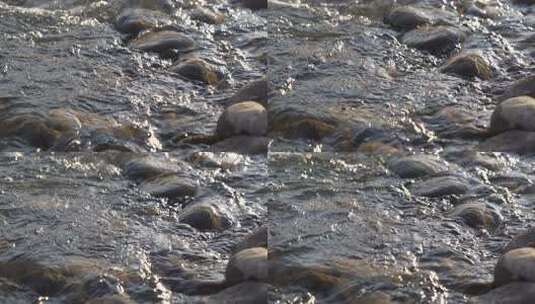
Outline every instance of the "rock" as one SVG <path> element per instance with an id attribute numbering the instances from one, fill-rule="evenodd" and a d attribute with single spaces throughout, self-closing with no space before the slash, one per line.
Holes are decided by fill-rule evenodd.
<path id="1" fill-rule="evenodd" d="M 478 151 L 485 152 L 503 152 L 523 154 L 527 154 L 535 152 L 535 132 L 512 130 L 514 131 L 507 131 L 498 135 L 492 137 L 479 144 L 476 148 Z"/>
<path id="2" fill-rule="evenodd" d="M 505 253 L 499 260 L 495 268 L 494 275 L 494 285 L 498 287 L 516 281 L 522 281 L 535 283 L 535 248 L 526 247 L 511 250 Z"/>
<path id="3" fill-rule="evenodd" d="M 176 73 L 188 79 L 197 81 L 201 81 L 207 84 L 213 85 L 218 83 L 222 77 L 222 76 L 216 67 L 201 59 L 197 58 L 190 58 L 176 63 L 171 67 L 171 71 Z"/>
<path id="4" fill-rule="evenodd" d="M 490 66 L 486 60 L 479 55 L 472 53 L 462 54 L 454 57 L 447 62 L 440 70 L 441 72 L 449 74 L 454 74 L 462 77 L 466 77 L 470 78 L 477 77 L 484 80 L 487 80 L 491 78 L 491 71 Z"/>
<path id="5" fill-rule="evenodd" d="M 506 253 L 512 250 L 520 248 L 528 247 L 535 248 L 535 228 L 531 228 L 516 236 L 504 247 L 503 252 L 504 253 Z"/>
<path id="6" fill-rule="evenodd" d="M 392 161 L 390 164 L 390 169 L 398 175 L 403 178 L 415 178 L 422 177 L 428 175 L 432 175 L 443 172 L 449 169 L 443 164 L 439 162 L 436 158 L 425 155 L 414 155 L 412 156 L 405 157 Z"/>
<path id="7" fill-rule="evenodd" d="M 129 46 L 146 52 L 154 52 L 164 56 L 170 56 L 174 52 L 178 52 L 180 53 L 192 51 L 195 47 L 195 43 L 192 39 L 181 33 L 173 31 L 165 30 L 164 31 L 150 32 L 142 35 L 130 42 Z"/>
<path id="8" fill-rule="evenodd" d="M 495 109 L 492 115 L 489 130 L 489 134 L 498 134 L 510 130 L 535 131 L 535 122 L 533 119 L 533 115 L 535 115 L 535 98 L 527 96 L 521 96 L 517 97 L 511 98 L 500 103 Z"/>
<path id="9" fill-rule="evenodd" d="M 254 281 L 265 282 L 268 280 L 268 253 L 267 248 L 257 247 L 243 250 L 238 252 L 232 256 L 227 266 L 225 277 L 228 284 L 235 284 L 250 280 Z"/>
<path id="10" fill-rule="evenodd" d="M 249 235 L 243 240 L 237 244 L 233 249 L 232 252 L 238 252 L 246 249 L 258 247 L 267 248 L 268 229 L 266 226 L 262 226 Z"/>
<path id="11" fill-rule="evenodd" d="M 449 195 L 456 195 L 463 194 L 469 191 L 469 186 L 467 181 L 455 176 L 443 176 L 441 177 L 437 177 L 426 180 L 423 181 L 414 185 L 411 190 L 415 195 L 420 196 L 433 197 L 437 197 Z"/>
<path id="12" fill-rule="evenodd" d="M 192 163 L 206 167 L 218 168 L 227 169 L 233 169 L 237 167 L 244 161 L 244 157 L 238 153 L 230 152 L 215 153 L 211 152 L 206 152 L 196 151 L 190 156 L 190 160 Z"/>
<path id="13" fill-rule="evenodd" d="M 197 203 L 193 203 L 187 206 L 182 212 L 179 217 L 179 221 L 199 230 L 204 231 L 222 231 L 227 229 L 232 226 L 232 220 L 224 214 L 222 212 L 218 206 L 209 202 L 201 202 Z"/>
<path id="14" fill-rule="evenodd" d="M 497 100 L 501 101 L 508 99 L 519 96 L 529 96 L 535 99 L 535 75 L 533 75 L 519 80 L 512 84 L 510 88 L 505 91 Z"/>
<path id="15" fill-rule="evenodd" d="M 266 0 L 237 0 L 237 1 L 241 6 L 254 10 L 267 9 L 268 7 L 268 1 Z"/>
<path id="16" fill-rule="evenodd" d="M 303 117 L 290 115 L 288 116 L 283 116 L 275 118 L 272 122 L 270 122 L 272 132 L 287 138 L 298 138 L 316 140 L 320 140 L 329 135 L 333 134 L 336 128 L 333 124 L 314 117 Z"/>
<path id="17" fill-rule="evenodd" d="M 513 282 L 492 290 L 485 294 L 472 299 L 469 303 L 474 304 L 531 304 L 535 298 L 535 283 L 525 282 Z"/>
<path id="18" fill-rule="evenodd" d="M 152 196 L 160 198 L 166 198 L 173 202 L 182 201 L 186 198 L 195 196 L 198 191 L 198 187 L 195 182 L 187 178 L 180 177 L 175 174 L 163 174 L 143 181 L 140 185 L 140 189 L 145 192 L 150 193 Z"/>
<path id="19" fill-rule="evenodd" d="M 449 214 L 450 216 L 460 218 L 464 221 L 464 223 L 473 228 L 480 228 L 492 231 L 499 227 L 502 223 L 503 219 L 502 215 L 496 210 L 496 208 L 490 205 L 482 203 L 466 203 L 456 206 Z"/>
<path id="20" fill-rule="evenodd" d="M 115 24 L 117 30 L 123 33 L 130 34 L 137 34 L 140 32 L 157 27 L 161 23 L 165 20 L 164 15 L 158 12 L 150 10 L 142 9 L 125 9 L 117 18 Z"/>
<path id="21" fill-rule="evenodd" d="M 393 9 L 386 17 L 385 22 L 396 28 L 403 30 L 411 30 L 423 25 L 432 24 L 433 21 L 431 16 L 424 10 L 413 6 L 401 6 Z"/>
<path id="22" fill-rule="evenodd" d="M 431 116 L 429 117 L 425 117 L 424 120 L 428 125 L 429 128 L 444 138 L 478 139 L 485 138 L 488 136 L 486 128 L 483 126 L 479 126 L 477 119 L 477 114 L 464 108 L 455 106 L 448 106 L 443 108 Z"/>
<path id="23" fill-rule="evenodd" d="M 447 159 L 458 164 L 463 167 L 482 167 L 492 171 L 498 171 L 507 165 L 506 164 L 505 160 L 498 157 L 489 153 L 483 153 L 471 150 L 465 150 L 461 151 L 454 151 L 446 154 L 445 157 Z"/>
<path id="24" fill-rule="evenodd" d="M 174 6 L 172 2 L 172 0 L 129 0 L 130 7 L 134 7 L 163 12 L 170 14 L 174 13 Z"/>
<path id="25" fill-rule="evenodd" d="M 450 53 L 460 46 L 465 40 L 465 34 L 457 28 L 444 26 L 440 26 L 436 27 L 421 27 L 410 31 L 404 34 L 402 38 L 402 43 L 406 44 L 407 46 L 421 50 L 427 51 L 435 55 L 447 54 Z"/>
<path id="26" fill-rule="evenodd" d="M 97 298 L 94 298 L 84 303 L 89 304 L 132 304 L 136 303 L 129 298 L 125 296 L 117 295 L 112 295 L 110 296 L 105 296 Z"/>
<path id="27" fill-rule="evenodd" d="M 233 152 L 241 154 L 267 154 L 269 146 L 271 139 L 267 137 L 245 136 L 233 136 L 215 144 L 210 147 L 210 151 L 215 152 Z"/>
<path id="28" fill-rule="evenodd" d="M 137 157 L 134 155 L 126 154 L 124 159 L 118 160 L 119 165 L 123 171 L 124 175 L 131 179 L 135 181 L 142 182 L 142 181 L 154 178 L 158 176 L 169 175 L 175 173 L 175 170 L 172 169 L 166 164 L 149 157 Z"/>
<path id="29" fill-rule="evenodd" d="M 513 3 L 518 4 L 528 5 L 532 5 L 535 4 L 535 0 L 513 0 Z"/>
<path id="30" fill-rule="evenodd" d="M 268 99 L 269 84 L 267 78 L 262 78 L 262 79 L 250 82 L 246 85 L 238 90 L 229 100 L 230 105 L 240 102 L 247 101 L 253 101 L 257 102 L 261 104 L 265 107 L 267 107 Z"/>
<path id="31" fill-rule="evenodd" d="M 194 10 L 193 10 L 191 14 L 191 19 L 210 24 L 220 24 L 224 22 L 224 15 L 220 13 L 204 8 L 198 8 Z"/>
<path id="32" fill-rule="evenodd" d="M 268 303 L 267 297 L 268 295 L 269 285 L 264 283 L 250 282 L 244 282 L 228 288 L 220 292 L 210 296 L 204 298 L 197 304 L 261 304 Z"/>
<path id="33" fill-rule="evenodd" d="M 241 135 L 264 136 L 267 132 L 268 123 L 267 118 L 267 111 L 261 104 L 250 101 L 245 101 L 232 105 L 225 110 L 220 117 L 217 124 L 216 134 L 221 138 L 227 138 L 232 136 Z"/>

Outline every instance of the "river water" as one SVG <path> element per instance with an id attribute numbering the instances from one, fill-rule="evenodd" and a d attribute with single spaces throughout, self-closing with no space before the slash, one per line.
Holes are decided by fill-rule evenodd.
<path id="1" fill-rule="evenodd" d="M 261 226 L 269 228 L 269 303 L 464 303 L 489 290 L 495 264 L 505 244 L 533 223 L 533 156 L 478 150 L 498 99 L 516 81 L 535 73 L 535 7 L 506 0 L 471 1 L 403 0 L 272 1 L 268 9 L 250 10 L 234 0 L 104 1 L 73 0 L 0 0 L 0 303 L 217 303 L 256 303 L 224 294 L 225 270 L 237 244 Z M 270 82 L 268 111 L 270 147 L 268 153 L 242 154 L 227 147 L 213 148 L 211 138 L 219 117 L 240 87 L 267 76 Z M 448 54 L 436 54 L 412 48 L 401 42 L 403 32 L 384 21 L 391 8 L 403 5 L 417 5 L 442 23 L 462 29 L 467 37 Z M 118 16 L 131 8 L 141 8 L 162 29 L 181 32 L 194 41 L 194 49 L 167 55 L 135 49 L 136 34 L 120 32 L 117 25 Z M 491 75 L 488 79 L 458 77 L 439 70 L 455 53 L 477 53 L 489 63 Z M 193 54 L 210 64 L 218 80 L 196 81 L 173 71 L 174 61 Z M 413 154 L 432 163 L 431 174 L 403 178 L 395 161 Z M 207 206 L 216 211 L 208 220 L 191 216 L 197 206 Z M 198 8 L 205 8 L 220 17 L 199 18 Z"/>

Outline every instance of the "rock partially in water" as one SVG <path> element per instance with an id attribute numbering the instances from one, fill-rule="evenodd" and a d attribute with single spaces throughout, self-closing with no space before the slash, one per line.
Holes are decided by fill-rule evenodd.
<path id="1" fill-rule="evenodd" d="M 493 231 L 501 225 L 503 218 L 501 214 L 497 211 L 495 207 L 487 204 L 481 203 L 466 203 L 457 206 L 450 212 L 450 216 L 460 218 L 464 221 L 464 223 L 473 228 L 485 229 L 489 231 Z"/>
<path id="2" fill-rule="evenodd" d="M 224 110 L 217 123 L 216 134 L 221 138 L 228 138 L 233 136 L 242 135 L 262 136 L 267 133 L 268 121 L 266 109 L 259 103 L 251 101 L 245 101 L 232 105 Z"/>
<path id="3" fill-rule="evenodd" d="M 478 139 L 484 138 L 488 135 L 485 127 L 478 125 L 476 113 L 467 110 L 467 109 L 456 106 L 448 106 L 441 109 L 431 116 L 422 119 L 431 126 L 428 127 L 444 138 Z"/>
<path id="4" fill-rule="evenodd" d="M 264 283 L 252 282 L 244 282 L 228 288 L 220 292 L 202 299 L 196 304 L 261 304 L 268 303 L 267 297 L 268 295 L 269 285 Z"/>
<path id="5" fill-rule="evenodd" d="M 270 129 L 274 134 L 289 138 L 298 138 L 316 140 L 320 140 L 329 135 L 333 134 L 336 129 L 335 125 L 329 122 L 323 121 L 322 119 L 311 116 L 290 113 L 286 115 L 282 115 L 274 117 L 271 117 L 270 125 Z"/>
<path id="6" fill-rule="evenodd" d="M 393 160 L 390 164 L 390 169 L 398 175 L 403 178 L 416 178 L 431 175 L 437 174 L 448 170 L 447 166 L 440 162 L 434 157 L 429 156 L 427 155 L 419 154 Z"/>
<path id="7" fill-rule="evenodd" d="M 503 168 L 506 164 L 504 160 L 490 153 L 483 153 L 471 150 L 465 150 L 461 151 L 454 151 L 446 154 L 445 157 L 447 159 L 458 164 L 463 167 L 482 167 L 492 171 L 498 171 Z"/>
<path id="8" fill-rule="evenodd" d="M 221 80 L 222 76 L 216 67 L 202 59 L 198 58 L 191 58 L 179 61 L 172 66 L 170 70 L 186 78 L 191 80 L 200 81 L 210 85 L 217 84 Z"/>
<path id="9" fill-rule="evenodd" d="M 179 221 L 197 229 L 203 231 L 222 231 L 232 226 L 232 220 L 223 213 L 218 206 L 214 203 L 204 201 L 202 202 L 195 202 L 187 206 L 182 212 L 179 217 Z"/>
<path id="10" fill-rule="evenodd" d="M 494 285 L 498 287 L 516 281 L 525 281 L 535 283 L 535 248 L 527 247 L 514 249 L 505 253 L 499 260 L 495 268 L 494 275 Z"/>
<path id="11" fill-rule="evenodd" d="M 268 240 L 268 230 L 267 226 L 262 226 L 249 235 L 243 240 L 237 244 L 233 249 L 232 252 L 238 252 L 243 250 L 257 247 L 268 248 L 267 244 Z"/>
<path id="12" fill-rule="evenodd" d="M 196 46 L 194 40 L 183 34 L 175 31 L 165 30 L 162 31 L 150 32 L 143 34 L 129 43 L 130 47 L 147 52 L 154 52 L 166 57 L 171 56 L 176 52 L 180 53 L 192 51 Z"/>
<path id="13" fill-rule="evenodd" d="M 535 283 L 527 282 L 513 282 L 492 290 L 485 294 L 472 299 L 469 303 L 472 304 L 531 304 L 535 298 Z"/>
<path id="14" fill-rule="evenodd" d="M 503 253 L 507 253 L 509 251 L 520 248 L 528 247 L 535 248 L 535 228 L 531 228 L 527 230 L 514 237 L 503 249 Z"/>
<path id="15" fill-rule="evenodd" d="M 433 197 L 438 197 L 450 195 L 458 195 L 465 194 L 469 189 L 469 185 L 467 181 L 459 177 L 455 176 L 442 176 L 433 178 L 414 184 L 410 191 L 414 194 L 418 196 Z"/>
<path id="16" fill-rule="evenodd" d="M 519 80 L 514 83 L 500 96 L 498 100 L 501 101 L 515 97 L 522 96 L 529 96 L 535 99 L 535 75 L 533 75 Z"/>
<path id="17" fill-rule="evenodd" d="M 218 142 L 210 147 L 210 151 L 215 152 L 233 152 L 241 154 L 267 154 L 269 146 L 271 139 L 267 137 L 255 136 L 233 136 L 222 141 Z"/>
<path id="18" fill-rule="evenodd" d="M 535 152 L 535 132 L 512 130 L 514 131 L 507 131 L 492 137 L 479 144 L 476 148 L 478 151 L 485 152 L 504 152 L 522 154 L 527 154 Z"/>
<path id="19" fill-rule="evenodd" d="M 510 98 L 500 103 L 495 109 L 491 117 L 489 132 L 492 134 L 497 134 L 511 130 L 535 131 L 535 121 L 532 119 L 535 114 L 535 98 L 527 96 L 520 96 L 518 97 Z"/>
<path id="20" fill-rule="evenodd" d="M 248 101 L 253 101 L 257 102 L 261 104 L 265 107 L 267 107 L 268 101 L 269 85 L 269 81 L 265 78 L 261 78 L 263 79 L 256 80 L 249 83 L 243 87 L 238 90 L 229 100 L 229 104 L 234 104 L 239 102 Z"/>
<path id="21" fill-rule="evenodd" d="M 486 80 L 490 79 L 492 75 L 492 72 L 489 64 L 484 58 L 477 54 L 473 53 L 466 54 L 461 54 L 450 59 L 440 70 L 441 72 L 449 74 L 454 74 L 459 76 L 464 77 L 472 78 L 477 77 L 481 79 Z"/>
<path id="22" fill-rule="evenodd" d="M 204 8 L 199 7 L 199 8 L 194 9 L 191 14 L 191 19 L 195 20 L 209 24 L 220 24 L 224 22 L 224 15 L 218 12 L 214 11 L 210 9 Z"/>
<path id="23" fill-rule="evenodd" d="M 239 166 L 242 161 L 245 160 L 243 156 L 237 153 L 231 152 L 216 153 L 210 152 L 194 152 L 190 157 L 191 162 L 205 167 L 212 167 L 226 169 L 233 169 Z"/>
<path id="24" fill-rule="evenodd" d="M 457 28 L 446 26 L 431 27 L 427 26 L 425 27 L 421 27 L 410 31 L 404 34 L 401 40 L 405 44 L 410 47 L 429 52 L 436 55 L 448 54 L 461 46 L 465 39 L 465 34 Z"/>
<path id="25" fill-rule="evenodd" d="M 160 198 L 166 198 L 173 202 L 180 202 L 187 198 L 195 196 L 198 192 L 198 185 L 191 179 L 178 176 L 175 174 L 162 174 L 149 179 L 144 180 L 140 185 L 140 189 L 145 192 L 150 193 L 152 196 Z"/>
<path id="26" fill-rule="evenodd" d="M 232 285 L 247 281 L 251 281 L 268 282 L 268 253 L 267 248 L 257 247 L 243 250 L 236 253 L 231 257 L 226 269 L 225 276 L 227 283 Z"/>
<path id="27" fill-rule="evenodd" d="M 123 11 L 117 18 L 115 24 L 117 30 L 123 33 L 135 35 L 143 31 L 150 29 L 155 28 L 161 24 L 165 24 L 171 22 L 165 18 L 165 15 L 159 12 L 145 9 L 134 9 L 130 8 Z"/>
<path id="28" fill-rule="evenodd" d="M 385 18 L 385 22 L 391 25 L 395 28 L 403 30 L 411 30 L 423 25 L 428 25 L 433 23 L 433 19 L 426 10 L 417 7 L 411 6 L 401 6 L 393 9 Z"/>
<path id="29" fill-rule="evenodd" d="M 268 7 L 268 0 L 236 0 L 237 3 L 242 6 L 253 10 L 267 9 Z"/>
<path id="30" fill-rule="evenodd" d="M 115 160 L 122 169 L 124 174 L 130 179 L 140 182 L 154 178 L 158 176 L 170 175 L 176 172 L 176 170 L 167 164 L 157 161 L 150 157 L 137 156 L 134 154 L 125 153 L 119 155 L 117 160 Z"/>

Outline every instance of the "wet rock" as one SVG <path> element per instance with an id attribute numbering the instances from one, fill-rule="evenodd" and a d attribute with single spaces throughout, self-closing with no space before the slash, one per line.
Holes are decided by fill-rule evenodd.
<path id="1" fill-rule="evenodd" d="M 465 40 L 465 34 L 457 28 L 444 26 L 440 26 L 436 27 L 421 27 L 410 31 L 404 34 L 402 38 L 402 43 L 406 44 L 407 46 L 421 50 L 427 51 L 433 54 L 438 55 L 450 53 L 460 46 Z"/>
<path id="2" fill-rule="evenodd" d="M 477 77 L 481 79 L 487 80 L 491 78 L 491 71 L 490 66 L 484 58 L 477 54 L 470 53 L 468 54 L 462 54 L 454 57 L 447 62 L 440 70 L 441 72 L 449 74 L 454 74 L 462 77 L 466 77 L 470 78 Z"/>
<path id="3" fill-rule="evenodd" d="M 229 103 L 233 104 L 245 101 L 253 101 L 257 102 L 261 104 L 265 107 L 267 107 L 268 99 L 269 84 L 267 78 L 262 78 L 262 79 L 251 82 L 241 88 L 229 99 Z"/>
<path id="4" fill-rule="evenodd" d="M 403 178 L 415 178 L 422 177 L 428 175 L 432 175 L 449 170 L 445 165 L 439 162 L 436 158 L 425 155 L 414 155 L 394 160 L 390 163 L 390 169 L 398 175 Z"/>
<path id="5" fill-rule="evenodd" d="M 500 158 L 489 153 L 483 153 L 475 151 L 469 150 L 462 151 L 457 151 L 451 152 L 445 155 L 445 158 L 460 165 L 464 167 L 468 167 L 470 166 L 475 167 L 479 166 L 487 169 L 493 171 L 497 171 L 503 168 L 506 164 L 504 160 Z"/>
<path id="6" fill-rule="evenodd" d="M 117 30 L 123 33 L 130 34 L 137 34 L 140 32 L 157 27 L 164 19 L 164 15 L 158 12 L 150 10 L 142 9 L 125 9 L 117 18 L 115 24 Z"/>
<path id="7" fill-rule="evenodd" d="M 430 24 L 432 23 L 432 17 L 424 10 L 420 8 L 411 6 L 402 6 L 394 9 L 385 17 L 385 22 L 391 25 L 396 28 L 403 30 L 411 30 L 420 26 Z"/>
<path id="8" fill-rule="evenodd" d="M 243 240 L 236 245 L 233 249 L 233 252 L 238 252 L 246 249 L 258 247 L 267 248 L 268 230 L 266 226 L 262 226 L 249 235 Z"/>
<path id="9" fill-rule="evenodd" d="M 226 281 L 230 284 L 235 284 L 249 280 L 253 281 L 266 282 L 268 279 L 268 259 L 267 261 L 268 252 L 266 248 L 258 247 L 243 250 L 238 252 L 232 256 L 227 266 L 225 274 Z"/>
<path id="10" fill-rule="evenodd" d="M 143 181 L 140 185 L 140 189 L 145 192 L 150 193 L 153 197 L 166 198 L 174 202 L 183 200 L 189 197 L 194 197 L 198 191 L 197 183 L 192 180 L 172 174 L 163 174 Z"/>
<path id="11" fill-rule="evenodd" d="M 125 296 L 119 295 L 112 295 L 110 296 L 105 296 L 97 298 L 92 299 L 84 303 L 87 304 L 132 304 L 136 303 L 129 298 Z"/>
<path id="12" fill-rule="evenodd" d="M 478 151 L 485 152 L 504 152 L 522 154 L 527 154 L 535 152 L 535 132 L 512 130 L 514 131 L 507 131 L 498 135 L 492 137 L 479 144 L 476 148 Z"/>
<path id="13" fill-rule="evenodd" d="M 316 140 L 320 140 L 329 135 L 333 134 L 336 129 L 335 125 L 312 116 L 302 115 L 298 113 L 288 113 L 287 115 L 283 114 L 273 118 L 270 122 L 270 129 L 274 134 L 289 138 L 298 138 Z"/>
<path id="14" fill-rule="evenodd" d="M 464 221 L 464 223 L 473 228 L 480 228 L 492 231 L 499 227 L 503 221 L 503 217 L 501 215 L 496 209 L 495 207 L 482 203 L 467 203 L 456 206 L 450 213 L 450 216 L 460 218 Z"/>
<path id="15" fill-rule="evenodd" d="M 271 139 L 267 137 L 247 136 L 233 136 L 215 144 L 210 147 L 210 151 L 215 152 L 233 152 L 241 154 L 267 154 L 269 146 Z"/>
<path id="16" fill-rule="evenodd" d="M 528 304 L 532 303 L 535 298 L 535 283 L 527 282 L 514 282 L 502 286 L 498 288 L 494 289 L 487 293 L 478 297 L 472 299 L 469 303 L 474 304 Z"/>
<path id="17" fill-rule="evenodd" d="M 268 303 L 267 298 L 269 287 L 269 285 L 264 283 L 250 282 L 245 282 L 226 289 L 218 293 L 211 296 L 205 298 L 201 300 L 198 304 L 250 304 L 257 303 L 259 304 Z"/>
<path id="18" fill-rule="evenodd" d="M 129 6 L 151 10 L 164 12 L 169 14 L 173 13 L 174 9 L 174 6 L 171 0 L 129 0 Z"/>
<path id="19" fill-rule="evenodd" d="M 460 178 L 456 176 L 443 176 L 441 177 L 437 177 L 420 182 L 414 185 L 411 190 L 414 195 L 420 196 L 433 197 L 437 197 L 449 195 L 458 195 L 466 193 L 469 189 L 469 185 L 467 181 Z"/>
<path id="20" fill-rule="evenodd" d="M 535 113 L 535 98 L 527 96 L 520 96 L 518 97 L 510 98 L 500 103 L 495 109 L 492 115 L 489 130 L 490 134 L 497 134 L 511 130 L 535 131 L 535 122 L 532 118 Z"/>
<path id="21" fill-rule="evenodd" d="M 237 153 L 229 152 L 216 153 L 210 152 L 194 152 L 190 157 L 191 162 L 195 164 L 201 165 L 205 167 L 213 167 L 225 169 L 233 169 L 237 167 L 244 160 L 243 156 Z"/>
<path id="22" fill-rule="evenodd" d="M 198 202 L 187 206 L 182 212 L 179 217 L 179 221 L 187 224 L 201 231 L 222 231 L 228 228 L 232 225 L 232 220 L 224 214 L 222 212 L 218 206 L 209 202 Z"/>
<path id="23" fill-rule="evenodd" d="M 192 51 L 195 47 L 195 42 L 190 38 L 183 34 L 178 32 L 165 30 L 165 31 L 150 32 L 142 35 L 130 42 L 129 46 L 146 52 L 153 52 L 158 53 L 164 56 L 171 56 L 175 52 L 179 52 L 179 53 Z"/>
<path id="24" fill-rule="evenodd" d="M 467 110 L 467 109 L 455 106 L 448 106 L 441 109 L 432 116 L 423 118 L 424 120 L 429 126 L 429 128 L 444 138 L 480 139 L 488 136 L 486 128 L 483 126 L 479 126 L 479 123 L 477 119 L 477 114 Z"/>
<path id="25" fill-rule="evenodd" d="M 137 157 L 131 154 L 125 154 L 120 156 L 118 160 L 116 160 L 126 176 L 131 179 L 139 182 L 160 176 L 174 174 L 175 170 L 166 164 L 155 160 L 149 157 Z"/>
<path id="26" fill-rule="evenodd" d="M 242 6 L 253 10 L 266 9 L 267 9 L 268 5 L 268 1 L 266 0 L 237 0 L 236 2 Z"/>
<path id="27" fill-rule="evenodd" d="M 216 67 L 202 59 L 198 58 L 191 58 L 184 60 L 180 61 L 171 67 L 171 71 L 176 73 L 188 79 L 197 81 L 201 81 L 207 84 L 213 85 L 218 83 L 222 77 Z"/>
<path id="28" fill-rule="evenodd" d="M 520 248 L 528 247 L 535 248 L 535 228 L 531 228 L 527 230 L 514 237 L 503 249 L 503 253 L 507 253 L 509 251 Z"/>
<path id="29" fill-rule="evenodd" d="M 501 101 L 515 97 L 522 96 L 529 96 L 535 99 L 535 74 L 519 80 L 512 84 L 512 86 L 505 91 L 497 100 Z"/>
<path id="30" fill-rule="evenodd" d="M 227 138 L 232 136 L 241 135 L 264 136 L 267 132 L 268 123 L 267 118 L 267 111 L 261 104 L 250 101 L 246 101 L 232 105 L 224 110 L 217 123 L 216 134 L 221 138 Z"/>
<path id="31" fill-rule="evenodd" d="M 370 141 L 358 145 L 356 152 L 365 154 L 379 156 L 377 155 L 386 156 L 394 156 L 403 154 L 399 149 L 389 144 L 378 141 Z M 346 152 L 348 151 L 352 151 L 351 147 L 345 147 L 337 145 L 337 151 L 342 151 Z"/>
<path id="32" fill-rule="evenodd" d="M 220 24 L 224 22 L 224 15 L 220 13 L 204 8 L 198 8 L 194 10 L 193 10 L 191 14 L 191 19 L 210 24 Z"/>
<path id="33" fill-rule="evenodd" d="M 518 4 L 531 5 L 535 4 L 535 0 L 513 0 L 513 3 Z"/>
<path id="34" fill-rule="evenodd" d="M 535 282 L 535 248 L 526 247 L 524 248 L 520 248 L 508 251 L 500 258 L 495 268 L 494 275 L 494 286 L 501 286 L 513 282 L 518 281 Z"/>

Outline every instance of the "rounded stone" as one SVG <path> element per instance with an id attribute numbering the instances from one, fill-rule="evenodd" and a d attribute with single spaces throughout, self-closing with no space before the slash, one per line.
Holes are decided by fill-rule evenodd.
<path id="1" fill-rule="evenodd" d="M 458 177 L 454 176 L 443 176 L 441 177 L 437 177 L 423 181 L 414 185 L 411 190 L 414 194 L 418 196 L 433 197 L 439 197 L 449 195 L 459 195 L 468 192 L 469 188 L 467 181 L 463 180 Z"/>
<path id="2" fill-rule="evenodd" d="M 494 275 L 494 282 L 495 286 L 501 286 L 516 281 L 535 282 L 535 248 L 527 247 L 523 248 L 520 248 L 509 251 L 500 258 L 495 268 Z"/>
<path id="3" fill-rule="evenodd" d="M 472 78 L 477 77 L 484 80 L 487 80 L 491 78 L 491 71 L 489 63 L 482 57 L 477 54 L 461 54 L 451 59 L 439 70 L 444 73 L 458 75 L 458 76 Z"/>
<path id="4" fill-rule="evenodd" d="M 421 50 L 427 51 L 435 55 L 446 54 L 455 50 L 458 46 L 464 42 L 465 38 L 465 34 L 457 28 L 445 26 L 439 26 L 437 27 L 421 27 L 410 31 L 404 34 L 402 38 L 402 43 L 406 44 L 407 46 Z"/>
<path id="5" fill-rule="evenodd" d="M 262 226 L 253 232 L 240 242 L 234 247 L 233 252 L 238 252 L 246 249 L 258 247 L 267 248 L 268 227 Z"/>
<path id="6" fill-rule="evenodd" d="M 227 266 L 225 277 L 228 284 L 235 284 L 246 281 L 255 281 L 266 282 L 268 279 L 268 253 L 267 248 L 257 247 L 255 248 L 251 248 L 240 251 L 232 256 Z"/>
<path id="7" fill-rule="evenodd" d="M 473 228 L 482 228 L 490 231 L 494 230 L 500 226 L 503 220 L 502 215 L 494 208 L 486 204 L 480 203 L 466 203 L 457 206 L 450 212 L 450 216 L 462 219 L 464 223 Z"/>
<path id="8" fill-rule="evenodd" d="M 187 224 L 196 229 L 203 231 L 222 231 L 228 228 L 232 225 L 232 220 L 230 219 L 220 212 L 216 206 L 209 203 L 203 202 L 201 203 L 194 203 L 186 207 L 180 215 L 179 217 L 179 221 Z"/>
<path id="9" fill-rule="evenodd" d="M 505 253 L 512 250 L 525 247 L 530 247 L 535 248 L 535 228 L 531 228 L 527 230 L 514 237 L 503 249 L 503 253 Z"/>
<path id="10" fill-rule="evenodd" d="M 266 109 L 259 103 L 251 101 L 245 101 L 232 105 L 225 110 L 220 117 L 217 124 L 216 133 L 220 138 L 226 138 L 238 135 L 243 135 L 262 136 L 267 133 L 268 121 Z"/>
<path id="11" fill-rule="evenodd" d="M 535 75 L 533 75 L 519 80 L 512 84 L 504 93 L 499 99 L 500 101 L 519 96 L 529 96 L 535 99 Z"/>
<path id="12" fill-rule="evenodd" d="M 404 30 L 410 30 L 426 24 L 432 24 L 432 17 L 428 15 L 425 11 L 413 6 L 401 6 L 393 9 L 385 18 L 385 22 L 396 28 Z"/>
<path id="13" fill-rule="evenodd" d="M 166 198 L 172 201 L 181 201 L 188 197 L 194 197 L 198 191 L 198 185 L 192 180 L 172 174 L 167 175 L 160 175 L 144 181 L 140 185 L 140 189 L 145 192 L 150 193 L 152 196 L 160 198 Z"/>
<path id="14" fill-rule="evenodd" d="M 188 79 L 197 81 L 201 81 L 208 84 L 214 84 L 218 83 L 221 77 L 218 73 L 217 68 L 204 60 L 197 58 L 191 58 L 177 63 L 170 70 Z"/>
<path id="15" fill-rule="evenodd" d="M 163 14 L 155 11 L 143 9 L 131 9 L 131 8 L 123 11 L 117 18 L 115 24 L 117 30 L 123 33 L 130 34 L 138 34 L 138 33 L 148 29 L 154 28 L 159 24 L 158 20 L 164 18 Z"/>
<path id="16" fill-rule="evenodd" d="M 535 114 L 535 98 L 527 96 L 520 96 L 518 97 L 510 98 L 500 103 L 495 109 L 492 115 L 489 130 L 490 134 L 498 134 L 510 130 L 535 131 L 535 122 L 533 118 Z"/>
<path id="17" fill-rule="evenodd" d="M 428 175 L 433 175 L 442 172 L 447 171 L 447 167 L 441 163 L 435 158 L 425 155 L 415 155 L 411 156 L 405 157 L 392 161 L 390 164 L 390 169 L 402 178 L 415 178 L 422 177 Z"/>
<path id="18" fill-rule="evenodd" d="M 245 101 L 255 101 L 262 104 L 266 108 L 268 101 L 269 81 L 265 78 L 253 81 L 241 88 L 229 99 L 229 103 L 232 104 Z"/>
<path id="19" fill-rule="evenodd" d="M 166 56 L 169 52 L 177 51 L 175 52 L 187 52 L 193 50 L 195 47 L 195 43 L 192 39 L 181 33 L 173 31 L 165 30 L 166 31 L 151 32 L 144 34 L 130 42 L 129 46 L 146 52 L 152 52 L 159 53 Z"/>
<path id="20" fill-rule="evenodd" d="M 209 24 L 219 24 L 223 23 L 224 19 L 224 15 L 220 13 L 204 8 L 196 8 L 191 14 L 191 18 L 195 20 Z"/>

